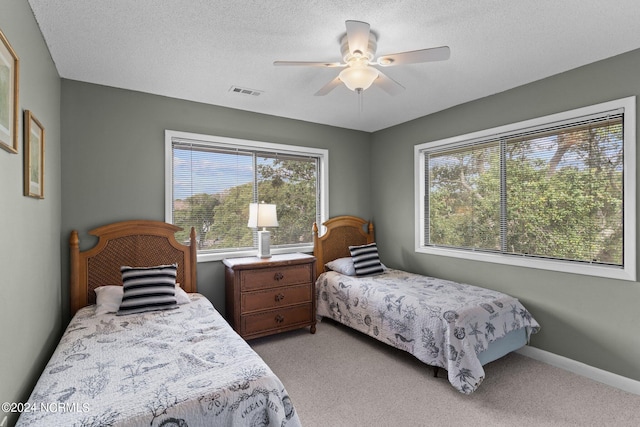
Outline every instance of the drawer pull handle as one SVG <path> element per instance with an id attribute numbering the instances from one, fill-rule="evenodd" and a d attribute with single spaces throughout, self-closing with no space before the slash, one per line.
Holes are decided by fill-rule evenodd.
<path id="1" fill-rule="evenodd" d="M 282 315 L 278 314 L 275 318 L 275 321 L 278 323 L 282 323 L 284 321 L 284 317 Z"/>
<path id="2" fill-rule="evenodd" d="M 275 296 L 275 301 L 278 302 L 282 301 L 285 297 L 285 295 L 281 293 L 280 293 L 276 295 Z"/>
<path id="3" fill-rule="evenodd" d="M 274 274 L 274 280 L 279 281 L 283 279 L 284 277 L 284 275 L 280 272 L 278 272 Z"/>

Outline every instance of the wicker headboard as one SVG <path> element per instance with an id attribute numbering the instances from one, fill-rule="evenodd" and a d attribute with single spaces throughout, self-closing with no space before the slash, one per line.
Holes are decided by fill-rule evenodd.
<path id="1" fill-rule="evenodd" d="M 196 248 L 195 230 L 191 228 L 190 245 L 184 245 L 176 241 L 174 233 L 182 228 L 164 222 L 147 220 L 134 220 L 114 223 L 91 230 L 89 234 L 97 236 L 99 240 L 95 247 L 85 251 L 79 251 L 79 240 L 77 230 L 72 231 L 69 242 L 70 246 L 70 308 L 72 316 L 80 308 L 95 303 L 95 288 L 105 285 L 122 285 L 120 267 L 124 265 L 143 267 L 177 263 L 177 281 L 186 292 L 197 292 L 196 271 Z"/>
<path id="2" fill-rule="evenodd" d="M 374 242 L 374 228 L 372 223 L 363 219 L 353 216 L 337 216 L 326 221 L 322 224 L 326 227 L 326 231 L 320 238 L 318 235 L 318 228 L 315 222 L 313 227 L 314 241 L 314 255 L 317 261 L 317 267 L 316 269 L 318 277 L 324 270 L 324 265 L 328 262 L 339 258 L 351 256 L 348 247 L 351 245 L 362 245 Z"/>

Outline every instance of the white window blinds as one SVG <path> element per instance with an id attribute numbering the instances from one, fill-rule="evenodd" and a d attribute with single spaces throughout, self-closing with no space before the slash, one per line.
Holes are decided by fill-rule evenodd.
<path id="1" fill-rule="evenodd" d="M 270 230 L 272 247 L 293 247 L 312 244 L 312 226 L 314 221 L 321 222 L 320 213 L 319 165 L 321 156 L 304 153 L 283 152 L 266 150 L 262 147 L 242 147 L 231 144 L 202 142 L 174 138 L 171 143 L 172 171 L 172 184 L 171 216 L 173 223 L 187 230 L 194 226 L 198 237 L 199 251 L 214 252 L 244 251 L 257 247 L 255 231 L 247 227 L 249 203 L 262 202 L 276 204 L 279 226 Z"/>
<path id="2" fill-rule="evenodd" d="M 623 190 L 624 158 L 623 111 L 608 111 L 584 117 L 490 136 L 480 139 L 423 149 L 425 174 L 424 241 L 427 246 L 440 246 L 513 255 L 624 266 L 624 194 Z"/>

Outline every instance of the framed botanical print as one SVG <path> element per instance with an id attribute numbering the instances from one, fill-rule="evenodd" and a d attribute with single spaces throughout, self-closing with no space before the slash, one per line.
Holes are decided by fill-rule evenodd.
<path id="1" fill-rule="evenodd" d="M 25 110 L 24 117 L 25 128 L 24 135 L 24 156 L 25 160 L 24 175 L 24 191 L 26 196 L 43 199 L 44 197 L 44 177 L 45 155 L 45 131 L 42 125 L 29 110 Z"/>
<path id="2" fill-rule="evenodd" d="M 0 31 L 0 147 L 12 153 L 18 153 L 18 107 L 19 75 L 19 60 L 4 34 Z"/>

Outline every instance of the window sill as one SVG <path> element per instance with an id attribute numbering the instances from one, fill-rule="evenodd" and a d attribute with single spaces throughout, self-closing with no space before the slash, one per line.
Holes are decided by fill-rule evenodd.
<path id="1" fill-rule="evenodd" d="M 635 262 L 626 262 L 626 265 L 632 265 L 626 268 L 586 263 L 570 262 L 565 261 L 498 254 L 467 250 L 462 250 L 449 248 L 420 246 L 415 249 L 416 253 L 421 253 L 465 259 L 476 261 L 487 262 L 513 266 L 530 268 L 606 278 L 630 281 L 636 281 Z"/>
<path id="2" fill-rule="evenodd" d="M 257 249 L 250 250 L 237 251 L 223 252 L 205 252 L 197 254 L 197 262 L 200 263 L 205 262 L 220 261 L 226 258 L 231 258 L 255 256 L 257 255 Z M 313 254 L 313 245 L 305 245 L 303 246 L 281 248 L 271 248 L 271 254 L 300 253 L 298 252 Z"/>

